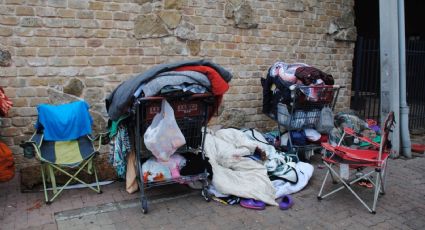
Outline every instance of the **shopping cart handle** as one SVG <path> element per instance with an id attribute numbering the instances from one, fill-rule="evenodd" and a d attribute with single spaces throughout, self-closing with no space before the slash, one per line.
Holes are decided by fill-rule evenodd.
<path id="1" fill-rule="evenodd" d="M 291 91 L 295 90 L 297 88 L 335 88 L 333 89 L 345 88 L 345 86 L 335 85 L 315 85 L 317 86 L 311 85 L 313 86 L 301 85 L 294 84 L 289 87 L 289 88 Z"/>

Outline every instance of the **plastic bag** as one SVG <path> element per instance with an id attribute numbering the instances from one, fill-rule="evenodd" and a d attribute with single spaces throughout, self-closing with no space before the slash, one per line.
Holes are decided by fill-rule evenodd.
<path id="1" fill-rule="evenodd" d="M 156 159 L 152 157 L 147 160 L 142 166 L 143 177 L 145 182 L 154 182 L 167 180 L 171 179 L 175 179 L 180 177 L 180 169 L 185 166 L 186 162 L 185 158 L 178 154 L 176 154 L 171 156 L 169 162 L 161 162 Z"/>
<path id="2" fill-rule="evenodd" d="M 332 111 L 331 108 L 327 107 L 325 107 L 321 110 L 320 114 L 320 118 L 316 127 L 317 131 L 321 133 L 330 133 L 331 131 L 334 127 L 334 116 Z"/>
<path id="3" fill-rule="evenodd" d="M 149 158 L 142 166 L 143 179 L 145 183 L 148 182 L 157 182 L 167 180 L 172 178 L 170 170 L 167 165 L 162 164 L 159 162 L 154 158 Z"/>
<path id="4" fill-rule="evenodd" d="M 144 141 L 145 145 L 159 161 L 168 161 L 171 155 L 180 147 L 184 145 L 186 141 L 181 131 L 178 126 L 174 116 L 174 110 L 167 101 L 163 98 L 161 108 L 161 112 L 155 115 L 153 119 L 152 123 L 147 129 L 144 135 Z"/>
<path id="5" fill-rule="evenodd" d="M 284 126 L 288 126 L 290 121 L 290 115 L 286 105 L 282 103 L 278 103 L 277 108 L 277 118 L 279 123 Z"/>

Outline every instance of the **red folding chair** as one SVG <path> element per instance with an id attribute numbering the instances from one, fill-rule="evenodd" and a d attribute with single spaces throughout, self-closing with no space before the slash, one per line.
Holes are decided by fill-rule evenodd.
<path id="1" fill-rule="evenodd" d="M 361 136 L 349 128 L 344 128 L 344 132 L 337 146 L 332 146 L 327 143 L 323 143 L 322 146 L 326 151 L 322 158 L 323 162 L 328 169 L 321 186 L 318 196 L 318 200 L 321 200 L 345 188 L 347 188 L 371 213 L 376 214 L 375 210 L 379 194 L 383 195 L 385 192 L 385 180 L 387 160 L 391 152 L 391 144 L 389 140 L 389 133 L 391 132 L 395 122 L 394 119 L 394 113 L 390 111 L 381 129 L 381 140 L 380 144 L 373 142 L 369 138 Z M 372 207 L 368 206 L 364 200 L 353 190 L 352 185 L 360 181 L 368 181 L 373 185 L 374 197 Z M 362 150 L 349 148 L 341 145 L 341 143 L 345 135 L 351 135 L 371 144 L 371 149 Z M 330 176 L 334 184 L 337 184 L 336 178 L 343 184 L 326 194 L 322 195 L 326 180 Z M 341 176 L 343 168 L 347 169 L 349 172 L 347 177 Z M 341 174 L 334 169 L 334 166 L 339 167 Z M 354 176 L 349 174 L 354 171 Z"/>

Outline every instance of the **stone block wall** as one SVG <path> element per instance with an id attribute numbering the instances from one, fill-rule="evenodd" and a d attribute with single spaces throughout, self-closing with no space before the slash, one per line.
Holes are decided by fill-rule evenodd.
<path id="1" fill-rule="evenodd" d="M 275 61 L 302 62 L 315 66 L 333 75 L 337 83 L 350 89 L 355 32 L 352 0 L 106 0 L 102 1 L 80 0 L 0 0 L 0 84 L 14 103 L 8 118 L 1 118 L 0 139 L 10 145 L 16 156 L 16 162 L 19 168 L 35 163 L 22 157 L 19 143 L 33 133 L 32 123 L 36 120 L 36 105 L 40 103 L 57 103 L 71 100 L 75 97 L 85 98 L 90 104 L 98 130 L 104 128 L 106 116 L 104 98 L 121 82 L 157 64 L 184 59 L 209 58 L 234 73 L 229 92 L 225 95 L 222 111 L 236 111 L 243 114 L 245 126 L 263 129 L 275 125 L 261 113 L 261 103 L 262 97 L 260 79 Z M 350 91 L 344 89 L 338 101 L 337 109 L 346 108 L 349 104 Z M 224 116 L 229 117 L 233 112 L 227 112 Z"/>

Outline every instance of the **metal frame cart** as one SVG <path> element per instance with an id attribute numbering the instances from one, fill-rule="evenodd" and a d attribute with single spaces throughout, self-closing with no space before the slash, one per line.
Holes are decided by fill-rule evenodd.
<path id="1" fill-rule="evenodd" d="M 289 105 L 287 105 L 287 113 L 283 113 L 277 109 L 277 115 L 275 119 L 278 124 L 278 129 L 281 134 L 281 126 L 287 131 L 299 130 L 307 128 L 315 128 L 318 121 L 319 121 L 322 108 L 328 106 L 333 112 L 338 97 L 340 88 L 344 88 L 344 87 L 337 85 L 309 86 L 297 85 L 293 85 L 288 88 L 291 92 L 291 99 Z M 297 153 L 300 157 L 300 152 L 304 152 L 304 157 L 308 160 L 313 155 L 315 150 L 322 148 L 320 144 L 310 144 L 302 146 L 300 145 L 294 145 L 290 133 L 288 133 L 289 147 L 290 147 L 289 151 Z M 312 97 L 306 96 L 308 95 L 315 95 Z"/>
<path id="2" fill-rule="evenodd" d="M 143 142 L 143 137 L 145 132 L 150 125 L 155 114 L 161 111 L 161 101 L 165 98 L 170 104 L 174 111 L 176 120 L 178 125 L 186 139 L 186 144 L 175 152 L 195 152 L 202 155 L 202 158 L 205 159 L 204 152 L 204 146 L 206 129 L 209 117 L 214 111 L 216 104 L 216 100 L 214 96 L 210 94 L 194 94 L 189 96 L 167 97 L 158 96 L 156 97 L 148 97 L 138 98 L 134 104 L 132 113 L 133 117 L 135 136 L 135 142 L 137 166 L 137 179 L 140 190 L 140 196 L 142 211 L 145 215 L 148 211 L 148 200 L 146 194 L 146 189 L 158 186 L 177 183 L 186 183 L 196 181 L 202 181 L 203 184 L 202 195 L 206 201 L 210 201 L 210 196 L 207 189 L 208 185 L 208 174 L 207 170 L 200 174 L 180 177 L 157 182 L 149 182 L 145 183 L 142 170 L 142 164 L 148 157 L 152 155 Z"/>

